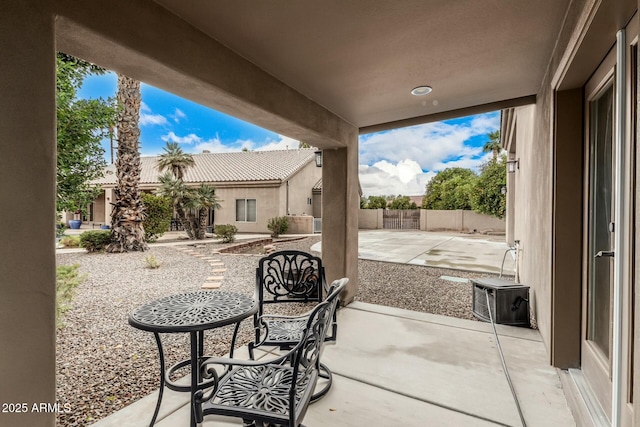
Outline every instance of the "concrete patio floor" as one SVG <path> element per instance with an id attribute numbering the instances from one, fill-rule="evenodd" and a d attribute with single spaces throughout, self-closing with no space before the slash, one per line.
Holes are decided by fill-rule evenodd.
<path id="1" fill-rule="evenodd" d="M 521 422 L 503 370 L 490 324 L 355 302 L 339 311 L 338 343 L 326 346 L 322 361 L 332 368 L 334 382 L 331 391 L 320 401 L 310 406 L 303 423 L 308 427 L 323 426 L 520 426 Z M 549 366 L 539 334 L 536 330 L 496 325 L 508 368 L 528 426 L 575 426 L 574 420 L 567 405 L 556 369 Z M 94 424 L 98 427 L 148 426 L 155 404 L 157 392 Z M 186 395 L 166 390 L 157 427 L 188 427 L 189 409 Z M 243 425 L 240 421 L 227 418 L 208 417 L 202 425 L 206 427 Z"/>

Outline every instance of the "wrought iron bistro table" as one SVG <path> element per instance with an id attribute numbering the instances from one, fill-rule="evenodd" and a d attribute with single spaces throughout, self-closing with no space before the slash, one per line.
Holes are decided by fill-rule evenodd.
<path id="1" fill-rule="evenodd" d="M 251 297 L 240 293 L 219 291 L 197 291 L 174 295 L 156 300 L 139 307 L 129 317 L 129 324 L 138 329 L 154 333 L 159 352 L 161 375 L 159 396 L 150 426 L 154 426 L 162 400 L 164 385 L 173 391 L 191 392 L 191 413 L 190 426 L 195 427 L 196 423 L 194 411 L 194 393 L 200 388 L 206 388 L 207 384 L 203 380 L 198 363 L 203 360 L 204 331 L 232 324 L 235 324 L 229 357 L 233 357 L 239 325 L 242 321 L 256 313 L 258 309 L 255 296 Z M 159 333 L 190 333 L 190 358 L 177 363 L 165 371 L 164 353 Z M 175 370 L 191 365 L 191 381 L 189 386 L 178 385 L 170 379 Z"/>

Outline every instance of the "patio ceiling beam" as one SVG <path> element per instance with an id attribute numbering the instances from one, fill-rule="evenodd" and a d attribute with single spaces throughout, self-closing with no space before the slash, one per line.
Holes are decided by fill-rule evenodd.
<path id="1" fill-rule="evenodd" d="M 287 136 L 324 148 L 346 147 L 357 133 L 356 127 L 263 70 L 154 2 L 149 0 L 96 0 L 89 2 L 79 2 L 72 0 L 55 0 L 57 49 L 92 62 L 199 103 Z"/>
<path id="2" fill-rule="evenodd" d="M 360 135 L 411 126 L 458 118 L 472 115 L 479 114 L 521 106 L 535 104 L 536 102 L 536 95 L 529 95 L 527 96 L 493 102 L 475 106 L 451 110 L 412 118 L 363 127 L 359 131 Z"/>

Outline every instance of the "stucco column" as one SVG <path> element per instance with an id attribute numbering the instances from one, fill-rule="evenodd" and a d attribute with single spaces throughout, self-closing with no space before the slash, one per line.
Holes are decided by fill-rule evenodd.
<path id="1" fill-rule="evenodd" d="M 358 287 L 358 217 L 359 203 L 358 180 L 358 137 L 354 135 L 353 143 L 347 148 L 329 149 L 323 151 L 323 190 L 322 201 L 323 205 L 322 238 L 322 257 L 326 270 L 328 282 L 343 277 L 349 277 L 349 283 L 342 297 L 345 304 L 351 303 L 357 293 Z"/>
<path id="2" fill-rule="evenodd" d="M 0 334 L 0 403 L 26 404 L 26 413 L 0 413 L 0 426 L 54 426 L 56 414 L 32 412 L 33 403 L 55 403 L 55 255 L 54 251 L 56 138 L 55 129 L 55 63 L 54 22 L 50 0 L 28 0 L 15 2 L 0 2 L 0 115 L 0 198 L 2 205 L 0 212 Z M 16 407 L 6 407 L 14 412 Z"/>

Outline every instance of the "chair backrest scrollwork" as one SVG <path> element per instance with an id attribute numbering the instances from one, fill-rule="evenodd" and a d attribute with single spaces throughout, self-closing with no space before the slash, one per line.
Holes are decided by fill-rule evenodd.
<path id="1" fill-rule="evenodd" d="M 291 302 L 321 302 L 326 285 L 324 270 L 321 259 L 305 252 L 292 250 L 276 252 L 260 259 L 256 273 L 256 284 L 261 303 Z"/>

